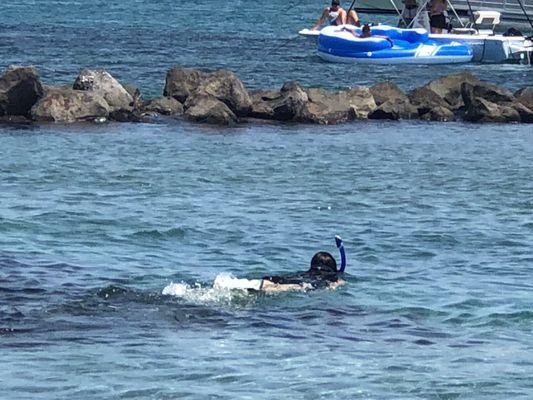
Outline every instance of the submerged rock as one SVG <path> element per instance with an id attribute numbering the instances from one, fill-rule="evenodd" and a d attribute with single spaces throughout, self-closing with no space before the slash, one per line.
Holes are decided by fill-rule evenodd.
<path id="1" fill-rule="evenodd" d="M 133 109 L 134 100 L 132 96 L 120 83 L 105 70 L 96 70 L 84 69 L 79 74 L 73 85 L 73 89 L 81 91 L 88 91 L 100 96 L 107 102 L 111 111 L 117 111 L 121 109 Z"/>
<path id="2" fill-rule="evenodd" d="M 85 121 L 94 121 L 100 118 L 108 118 L 110 110 L 109 106 L 103 97 L 93 92 L 81 91 L 66 87 L 47 87 L 43 97 L 32 107 L 31 112 L 32 120 L 65 123 Z"/>
<path id="3" fill-rule="evenodd" d="M 4 115 L 13 116 L 22 116 L 29 117 L 31 109 L 35 104 L 43 95 L 43 88 L 37 70 L 32 67 L 10 67 L 0 78 L 0 116 Z"/>

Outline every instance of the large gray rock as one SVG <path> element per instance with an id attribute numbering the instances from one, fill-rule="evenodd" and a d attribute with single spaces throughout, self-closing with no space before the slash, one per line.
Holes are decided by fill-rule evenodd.
<path id="1" fill-rule="evenodd" d="M 110 111 L 117 111 L 121 109 L 128 109 L 133 107 L 134 99 L 120 83 L 105 70 L 96 70 L 84 69 L 79 74 L 73 85 L 73 89 L 83 91 L 89 91 L 105 99 L 110 108 Z"/>
<path id="2" fill-rule="evenodd" d="M 496 104 L 507 103 L 511 103 L 516 101 L 516 98 L 510 90 L 485 82 L 481 82 L 472 85 L 473 89 L 473 93 L 475 97 L 482 98 Z"/>
<path id="3" fill-rule="evenodd" d="M 204 94 L 195 94 L 188 97 L 188 98 L 184 105 L 185 110 L 185 116 L 190 120 L 197 122 L 207 123 L 221 125 L 233 125 L 238 121 L 237 116 L 229 109 L 227 105 L 212 95 Z"/>
<path id="4" fill-rule="evenodd" d="M 522 88 L 514 93 L 514 95 L 518 101 L 528 108 L 532 110 L 533 110 L 533 86 L 530 86 Z"/>
<path id="5" fill-rule="evenodd" d="M 199 94 L 210 95 L 225 103 L 232 111 L 236 115 L 242 117 L 248 116 L 252 111 L 252 101 L 242 81 L 237 78 L 235 74 L 230 71 L 224 70 L 220 70 L 210 73 L 184 68 L 174 68 L 167 72 L 164 96 L 173 97 L 177 100 L 183 103 L 192 95 Z"/>
<path id="6" fill-rule="evenodd" d="M 323 124 L 336 124 L 353 120 L 367 118 L 368 114 L 376 109 L 376 105 L 373 97 L 368 88 L 362 87 L 357 87 L 352 89 L 335 92 L 331 92 L 323 89 L 317 89 L 313 88 L 305 90 L 309 99 L 298 111 L 294 119 L 296 121 Z"/>
<path id="7" fill-rule="evenodd" d="M 280 91 L 270 90 L 256 90 L 249 92 L 252 102 L 252 110 L 250 114 L 251 117 L 255 118 L 271 120 L 274 119 L 274 112 L 270 104 L 271 101 L 276 99 L 281 96 Z"/>
<path id="8" fill-rule="evenodd" d="M 533 123 L 533 109 L 527 107 L 523 104 L 517 101 L 511 104 L 510 103 L 510 107 L 517 111 L 520 116 L 520 121 L 524 123 Z"/>
<path id="9" fill-rule="evenodd" d="M 241 117 L 248 116 L 252 110 L 252 101 L 242 81 L 238 79 L 234 73 L 226 70 L 220 70 L 207 75 L 202 81 L 196 90 L 196 93 L 208 94 L 213 96 L 227 105 L 236 115 Z"/>
<path id="10" fill-rule="evenodd" d="M 448 108 L 454 110 L 459 108 L 464 105 L 461 93 L 461 85 L 464 83 L 468 83 L 473 85 L 481 83 L 479 79 L 469 72 L 460 73 L 442 77 L 434 80 L 425 85 L 426 88 L 434 92 L 448 103 Z"/>
<path id="11" fill-rule="evenodd" d="M 421 115 L 420 119 L 430 121 L 438 121 L 442 122 L 453 121 L 455 117 L 454 113 L 446 107 L 438 106 L 431 109 L 427 112 Z"/>
<path id="12" fill-rule="evenodd" d="M 154 113 L 165 115 L 179 115 L 183 114 L 184 109 L 182 104 L 173 97 L 162 97 L 150 100 L 144 103 L 142 107 L 143 112 Z"/>
<path id="13" fill-rule="evenodd" d="M 173 97 L 181 103 L 184 103 L 191 94 L 196 91 L 200 84 L 207 74 L 201 71 L 193 69 L 176 67 L 167 72 L 163 96 L 168 97 Z"/>
<path id="14" fill-rule="evenodd" d="M 121 109 L 117 110 L 109 112 L 109 120 L 119 122 L 126 122 L 135 123 L 144 121 L 142 113 L 136 109 Z"/>
<path id="15" fill-rule="evenodd" d="M 463 83 L 461 92 L 465 107 L 465 111 L 463 117 L 464 120 L 472 122 L 520 122 L 521 118 L 519 113 L 516 109 L 512 107 L 512 103 L 507 103 L 510 105 L 505 105 L 497 104 L 480 97 L 476 97 L 474 84 Z"/>
<path id="16" fill-rule="evenodd" d="M 375 102 L 377 106 L 379 106 L 387 101 L 392 100 L 398 98 L 404 101 L 408 98 L 406 95 L 394 82 L 390 81 L 385 81 L 374 85 L 369 88 L 370 92 L 373 96 Z"/>
<path id="17" fill-rule="evenodd" d="M 107 119 L 110 111 L 110 108 L 104 98 L 92 91 L 81 91 L 63 87 L 50 87 L 46 89 L 44 96 L 31 108 L 31 115 L 34 120 L 39 121 L 46 121 L 64 123 L 69 123 L 83 121 L 94 121 L 102 118 Z"/>
<path id="18" fill-rule="evenodd" d="M 273 113 L 273 119 L 279 121 L 292 121 L 300 115 L 304 107 L 309 100 L 307 93 L 297 82 L 286 82 L 280 90 L 280 95 L 279 97 L 268 102 L 268 104 L 271 108 Z"/>
<path id="19" fill-rule="evenodd" d="M 43 95 L 43 88 L 37 70 L 32 67 L 10 67 L 0 78 L 0 116 L 4 115 L 19 116 L 29 116 L 31 108 Z"/>
<path id="20" fill-rule="evenodd" d="M 395 99 L 386 101 L 386 102 L 379 106 L 376 110 L 369 114 L 368 119 L 386 119 L 390 120 L 409 119 L 418 118 L 418 112 L 417 108 L 410 103 L 408 99 L 397 98 Z"/>
<path id="21" fill-rule="evenodd" d="M 423 87 L 417 88 L 412 91 L 408 94 L 408 98 L 412 105 L 416 107 L 420 116 L 424 115 L 435 109 L 439 109 L 443 108 L 448 109 L 450 104 L 433 91 L 426 86 Z M 444 113 L 448 114 L 447 112 Z"/>

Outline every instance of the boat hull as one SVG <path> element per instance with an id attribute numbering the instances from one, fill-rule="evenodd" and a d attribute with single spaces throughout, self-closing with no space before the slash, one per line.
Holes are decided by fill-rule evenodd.
<path id="1" fill-rule="evenodd" d="M 375 58 L 360 56 L 362 57 L 346 57 L 333 55 L 322 51 L 318 51 L 319 57 L 325 61 L 336 63 L 346 63 L 369 64 L 381 64 L 385 65 L 394 64 L 421 64 L 425 65 L 432 64 L 450 64 L 467 63 L 472 60 L 472 55 L 460 56 L 450 56 L 428 57 L 395 57 L 381 58 L 375 57 Z"/>

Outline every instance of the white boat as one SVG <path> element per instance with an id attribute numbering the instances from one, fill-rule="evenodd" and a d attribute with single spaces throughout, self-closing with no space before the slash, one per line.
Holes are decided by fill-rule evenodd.
<path id="1" fill-rule="evenodd" d="M 473 22 L 468 25 L 461 22 L 461 27 L 455 28 L 450 33 L 434 34 L 430 34 L 429 38 L 440 44 L 445 44 L 455 42 L 459 42 L 471 47 L 473 51 L 472 62 L 491 63 L 515 63 L 532 64 L 533 58 L 533 43 L 531 37 L 521 36 L 505 36 L 501 34 L 494 34 L 495 28 L 500 22 L 500 13 L 495 11 L 475 11 L 473 18 Z M 427 1 L 423 1 L 419 8 L 419 12 L 415 18 L 413 27 L 429 29 L 429 22 L 428 18 L 419 18 L 423 13 Z M 305 29 L 298 34 L 308 37 L 318 37 L 320 31 Z"/>
<path id="2" fill-rule="evenodd" d="M 470 2 L 470 7 L 475 10 L 486 11 L 484 10 L 498 11 L 502 16 L 502 20 L 507 21 L 515 21 L 528 22 L 518 0 L 452 0 L 455 8 L 460 15 L 469 15 L 469 6 L 468 1 Z M 403 4 L 402 0 L 358 0 L 356 4 L 356 9 L 358 12 L 381 13 L 395 13 L 403 8 Z M 532 20 L 533 18 L 533 0 L 521 0 L 525 10 Z"/>

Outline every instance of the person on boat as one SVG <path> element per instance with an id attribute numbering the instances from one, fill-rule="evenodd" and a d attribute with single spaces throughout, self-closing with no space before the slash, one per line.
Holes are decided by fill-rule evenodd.
<path id="1" fill-rule="evenodd" d="M 362 26 L 362 31 L 360 35 L 358 36 L 361 38 L 368 38 L 372 36 L 371 29 L 369 24 L 364 24 L 363 28 Z"/>
<path id="2" fill-rule="evenodd" d="M 429 14 L 430 16 L 430 21 L 431 33 L 441 34 L 443 30 L 447 25 L 446 18 L 447 0 L 432 0 L 430 4 Z"/>
<path id="3" fill-rule="evenodd" d="M 321 16 L 315 25 L 311 30 L 317 30 L 328 20 L 330 25 L 343 25 L 348 23 L 359 27 L 359 18 L 357 14 L 354 10 L 350 10 L 348 14 L 340 5 L 340 0 L 332 0 L 330 7 L 326 7 L 323 12 Z"/>
<path id="4" fill-rule="evenodd" d="M 418 12 L 418 5 L 417 0 L 404 0 L 404 7 L 402 11 L 400 20 L 398 26 L 400 28 L 412 28 L 412 23 Z"/>
<path id="5" fill-rule="evenodd" d="M 386 40 L 392 45 L 390 46 L 394 46 L 394 44 L 391 38 L 387 36 L 379 35 L 373 35 L 371 31 L 371 28 L 369 24 L 364 24 L 361 31 L 361 34 L 357 34 L 357 32 L 353 29 L 348 28 L 343 26 L 343 30 L 347 31 L 351 33 L 357 38 L 371 38 L 369 37 L 381 38 Z"/>

